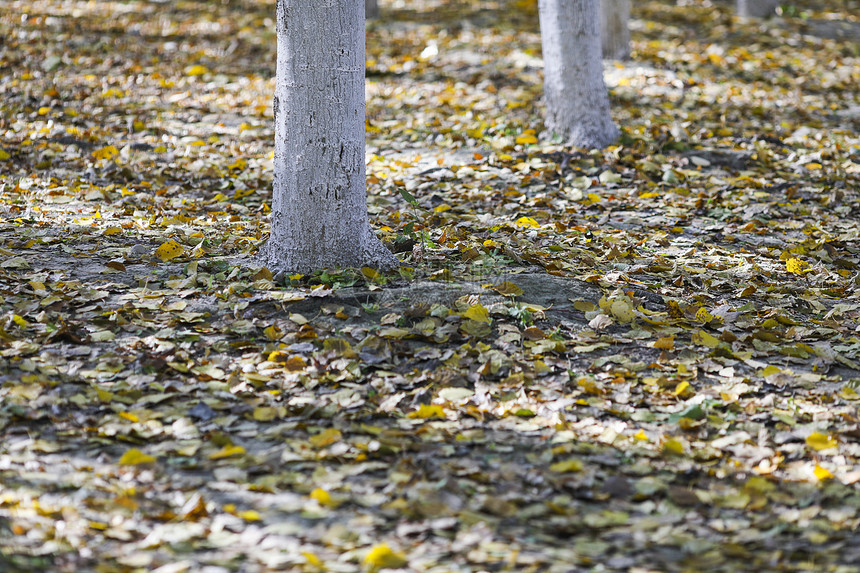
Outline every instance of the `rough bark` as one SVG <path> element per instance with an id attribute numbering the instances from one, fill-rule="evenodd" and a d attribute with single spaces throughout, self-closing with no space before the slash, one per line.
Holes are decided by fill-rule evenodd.
<path id="1" fill-rule="evenodd" d="M 612 143 L 617 139 L 618 131 L 611 118 L 608 95 L 603 79 L 602 56 L 600 38 L 600 21 L 598 0 L 539 0 L 539 12 L 545 75 L 544 88 L 547 111 L 546 124 L 551 131 L 567 139 L 568 143 L 581 147 L 603 147 Z"/>
<path id="2" fill-rule="evenodd" d="M 630 58 L 630 35 L 629 28 L 630 0 L 600 0 L 601 8 L 601 30 L 602 52 L 605 59 L 625 60 Z"/>
<path id="3" fill-rule="evenodd" d="M 370 19 L 374 19 L 379 17 L 379 9 L 377 0 L 365 0 L 365 4 L 366 18 Z"/>
<path id="4" fill-rule="evenodd" d="M 738 16 L 748 18 L 764 18 L 773 14 L 775 10 L 780 4 L 780 0 L 737 0 L 737 12 Z"/>
<path id="5" fill-rule="evenodd" d="M 370 228 L 367 215 L 365 167 L 365 102 L 364 98 L 365 54 L 364 5 L 361 0 L 277 0 L 277 72 L 274 105 L 275 131 L 274 183 L 270 238 L 261 251 L 260 259 L 269 269 L 302 272 L 329 267 L 358 267 L 393 268 L 400 263 L 381 243 Z"/>

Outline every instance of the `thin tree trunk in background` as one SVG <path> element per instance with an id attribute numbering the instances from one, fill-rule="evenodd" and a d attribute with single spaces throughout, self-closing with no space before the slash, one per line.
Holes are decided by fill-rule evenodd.
<path id="1" fill-rule="evenodd" d="M 598 0 L 539 0 L 539 12 L 545 76 L 544 87 L 547 111 L 546 124 L 549 129 L 566 139 L 572 145 L 583 147 L 605 147 L 617 139 L 618 131 L 611 118 L 608 95 L 603 79 L 602 55 L 600 37 L 600 20 Z"/>
<path id="2" fill-rule="evenodd" d="M 780 5 L 780 0 L 737 0 L 737 12 L 738 16 L 748 18 L 764 18 L 773 15 L 774 11 Z"/>
<path id="3" fill-rule="evenodd" d="M 400 264 L 371 231 L 367 216 L 365 166 L 365 15 L 362 0 L 277 0 L 277 72 L 274 105 L 275 131 L 274 183 L 270 238 L 262 250 L 259 258 L 271 270 L 303 272 L 329 267 L 362 267 L 391 268 Z"/>
<path id="4" fill-rule="evenodd" d="M 365 0 L 365 4 L 366 18 L 370 19 L 374 19 L 379 17 L 379 9 L 377 0 Z"/>
<path id="5" fill-rule="evenodd" d="M 600 0 L 601 8 L 601 30 L 602 52 L 605 59 L 625 60 L 630 58 L 630 34 L 628 25 L 630 12 L 630 0 Z"/>

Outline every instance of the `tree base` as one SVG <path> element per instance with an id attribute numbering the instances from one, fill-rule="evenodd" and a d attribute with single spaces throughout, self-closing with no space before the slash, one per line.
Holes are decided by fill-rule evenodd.
<path id="1" fill-rule="evenodd" d="M 618 129 L 612 121 L 609 119 L 598 125 L 585 126 L 581 125 L 575 126 L 570 130 L 567 145 L 589 149 L 602 149 L 613 144 L 618 140 L 620 133 Z"/>
<path id="2" fill-rule="evenodd" d="M 369 227 L 362 239 L 350 245 L 332 245 L 330 249 L 321 251 L 318 244 L 304 245 L 282 238 L 270 238 L 262 248 L 256 258 L 256 262 L 274 272 L 307 273 L 327 268 L 356 268 L 369 267 L 379 270 L 393 270 L 404 264 L 382 244 Z"/>

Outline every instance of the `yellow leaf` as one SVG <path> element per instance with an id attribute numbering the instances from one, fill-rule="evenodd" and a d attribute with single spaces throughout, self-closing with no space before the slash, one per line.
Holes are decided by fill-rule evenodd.
<path id="1" fill-rule="evenodd" d="M 524 216 L 520 218 L 515 221 L 515 226 L 521 228 L 539 228 L 540 226 L 538 222 L 533 218 Z"/>
<path id="2" fill-rule="evenodd" d="M 169 240 L 158 247 L 154 253 L 155 257 L 159 259 L 163 262 L 166 262 L 180 256 L 184 253 L 184 247 L 175 241 L 173 240 Z"/>
<path id="3" fill-rule="evenodd" d="M 307 564 L 318 569 L 324 569 L 324 564 L 321 559 L 313 553 L 309 552 L 302 552 L 302 556 L 306 559 Z"/>
<path id="4" fill-rule="evenodd" d="M 139 417 L 136 415 L 129 412 L 120 412 L 119 415 L 120 417 L 132 422 L 135 423 L 139 421 Z"/>
<path id="5" fill-rule="evenodd" d="M 525 133 L 516 137 L 516 144 L 534 144 L 538 142 L 538 139 L 533 134 Z"/>
<path id="6" fill-rule="evenodd" d="M 227 168 L 230 169 L 240 170 L 244 169 L 247 165 L 247 160 L 241 158 L 237 158 L 235 162 L 228 165 Z"/>
<path id="7" fill-rule="evenodd" d="M 609 309 L 611 314 L 618 320 L 623 323 L 628 323 L 633 321 L 637 317 L 629 301 L 624 299 L 616 299 L 611 302 Z"/>
<path id="8" fill-rule="evenodd" d="M 270 340 L 277 340 L 279 339 L 284 335 L 280 328 L 275 325 L 270 326 L 265 328 L 263 332 L 266 337 Z"/>
<path id="9" fill-rule="evenodd" d="M 147 464 L 155 462 L 157 458 L 146 454 L 137 448 L 133 448 L 126 451 L 119 460 L 119 465 L 127 466 Z"/>
<path id="10" fill-rule="evenodd" d="M 328 507 L 335 507 L 339 504 L 331 496 L 329 492 L 322 488 L 316 488 L 309 494 L 310 498 L 316 500 L 320 505 Z"/>
<path id="11" fill-rule="evenodd" d="M 838 443 L 832 436 L 817 432 L 813 432 L 805 440 L 807 445 L 815 451 L 819 451 L 837 447 Z"/>
<path id="12" fill-rule="evenodd" d="M 0 149 L 0 160 L 6 160 L 10 158 L 11 156 L 9 153 L 4 150 Z"/>
<path id="13" fill-rule="evenodd" d="M 242 446 L 228 445 L 213 453 L 207 457 L 211 460 L 215 460 L 222 459 L 235 456 L 240 455 L 245 453 L 245 449 Z"/>
<path id="14" fill-rule="evenodd" d="M 814 474 L 819 481 L 827 480 L 828 479 L 832 479 L 834 476 L 830 471 L 823 467 L 818 464 L 817 463 L 814 470 Z"/>
<path id="15" fill-rule="evenodd" d="M 473 320 L 480 322 L 484 322 L 489 323 L 490 321 L 488 310 L 482 305 L 479 303 L 469 307 L 462 315 L 465 318 Z"/>
<path id="16" fill-rule="evenodd" d="M 582 378 L 577 381 L 577 385 L 580 387 L 586 392 L 593 395 L 599 395 L 604 394 L 605 390 L 593 380 L 589 378 Z"/>
<path id="17" fill-rule="evenodd" d="M 640 441 L 648 441 L 648 438 L 649 439 L 647 435 L 644 431 L 640 429 L 633 437 L 637 440 Z"/>
<path id="18" fill-rule="evenodd" d="M 805 268 L 808 264 L 808 263 L 799 259 L 791 258 L 786 261 L 786 269 L 789 273 L 796 274 L 802 274 L 805 272 L 809 272 Z"/>
<path id="19" fill-rule="evenodd" d="M 98 160 L 107 159 L 111 159 L 119 154 L 119 150 L 115 146 L 111 145 L 93 151 L 92 154 L 93 157 Z"/>
<path id="20" fill-rule="evenodd" d="M 309 495 L 310 498 L 315 500 L 321 504 L 325 505 L 331 502 L 331 497 L 329 493 L 325 490 L 318 487 L 313 490 Z"/>
<path id="21" fill-rule="evenodd" d="M 113 226 L 105 228 L 102 234 L 108 236 L 118 234 L 122 232 L 121 228 L 116 226 Z"/>
<path id="22" fill-rule="evenodd" d="M 314 435 L 309 438 L 309 442 L 316 448 L 322 448 L 338 442 L 342 439 L 342 433 L 340 430 L 333 428 L 328 428 L 319 433 Z"/>
<path id="23" fill-rule="evenodd" d="M 674 347 L 674 336 L 660 337 L 651 344 L 655 348 L 665 350 L 672 350 Z"/>
<path id="24" fill-rule="evenodd" d="M 703 323 L 710 323 L 714 317 L 704 306 L 698 309 L 695 315 L 696 320 Z"/>
<path id="25" fill-rule="evenodd" d="M 782 372 L 780 368 L 770 365 L 762 370 L 761 374 L 764 378 Z"/>
<path id="26" fill-rule="evenodd" d="M 257 511 L 253 510 L 246 510 L 235 514 L 246 521 L 258 521 L 261 519 L 260 515 Z"/>
<path id="27" fill-rule="evenodd" d="M 588 196 L 587 196 L 591 203 L 599 203 L 601 200 L 601 196 L 595 193 L 589 193 Z"/>
<path id="28" fill-rule="evenodd" d="M 681 439 L 677 438 L 670 438 L 664 442 L 663 447 L 664 452 L 672 453 L 678 455 L 684 455 L 684 443 Z"/>
<path id="29" fill-rule="evenodd" d="M 577 459 L 571 459 L 557 462 L 549 466 L 550 471 L 561 473 L 568 473 L 581 471 L 584 466 L 582 461 Z"/>
<path id="30" fill-rule="evenodd" d="M 860 400 L 860 394 L 855 390 L 849 386 L 845 386 L 840 390 L 838 394 L 841 398 L 852 401 Z"/>
<path id="31" fill-rule="evenodd" d="M 808 170 L 818 170 L 822 169 L 822 164 L 816 162 L 812 162 L 805 164 L 805 166 Z"/>
<path id="32" fill-rule="evenodd" d="M 256 407 L 253 412 L 253 419 L 257 421 L 262 421 L 264 422 L 271 421 L 277 418 L 279 413 L 277 408 L 271 407 Z"/>
<path id="33" fill-rule="evenodd" d="M 185 70 L 186 76 L 200 76 L 209 73 L 209 69 L 207 67 L 197 64 L 199 65 L 194 65 L 189 67 Z"/>
<path id="34" fill-rule="evenodd" d="M 376 270 L 370 267 L 361 267 L 361 272 L 365 277 L 371 280 L 375 280 L 380 277 L 380 273 Z"/>
<path id="35" fill-rule="evenodd" d="M 446 416 L 443 407 L 440 405 L 432 405 L 422 404 L 417 411 L 412 412 L 407 416 L 410 418 L 418 418 L 422 419 L 435 418 L 440 418 L 444 419 Z"/>
<path id="36" fill-rule="evenodd" d="M 691 336 L 691 340 L 694 344 L 711 348 L 716 348 L 719 344 L 719 340 L 712 335 L 704 331 L 700 330 L 695 330 Z"/>
<path id="37" fill-rule="evenodd" d="M 407 565 L 408 561 L 403 553 L 393 551 L 387 544 L 383 543 L 372 547 L 365 557 L 364 562 L 375 570 L 387 568 L 401 568 Z"/>
<path id="38" fill-rule="evenodd" d="M 495 291 L 502 295 L 507 296 L 520 296 L 525 293 L 520 287 L 513 283 L 509 281 L 503 281 L 503 282 L 492 287 Z"/>
<path id="39" fill-rule="evenodd" d="M 685 392 L 690 386 L 689 382 L 685 381 L 681 381 L 676 387 L 674 391 L 674 396 L 679 396 Z"/>

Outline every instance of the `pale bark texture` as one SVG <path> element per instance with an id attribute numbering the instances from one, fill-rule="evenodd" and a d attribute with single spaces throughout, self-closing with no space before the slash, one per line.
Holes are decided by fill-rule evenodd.
<path id="1" fill-rule="evenodd" d="M 332 267 L 358 267 L 393 268 L 400 263 L 381 243 L 370 228 L 367 215 L 365 165 L 365 47 L 364 5 L 361 0 L 277 0 L 277 71 L 274 104 L 275 130 L 274 181 L 270 236 L 259 257 L 269 269 L 300 272 Z"/>
<path id="2" fill-rule="evenodd" d="M 630 58 L 630 34 L 628 25 L 630 12 L 630 0 L 600 0 L 601 8 L 601 31 L 602 51 L 604 59 L 625 60 Z"/>
<path id="3" fill-rule="evenodd" d="M 370 19 L 374 19 L 379 17 L 379 9 L 377 0 L 365 0 L 366 18 Z"/>
<path id="4" fill-rule="evenodd" d="M 602 55 L 600 37 L 600 20 L 598 0 L 539 0 L 539 12 L 545 75 L 544 88 L 547 111 L 546 124 L 551 131 L 565 138 L 569 144 L 581 147 L 600 148 L 612 143 L 618 138 L 618 131 L 611 118 L 608 94 L 603 79 Z"/>
<path id="5" fill-rule="evenodd" d="M 773 15 L 774 11 L 780 5 L 780 0 L 737 0 L 737 12 L 738 16 L 746 18 L 764 18 Z"/>

